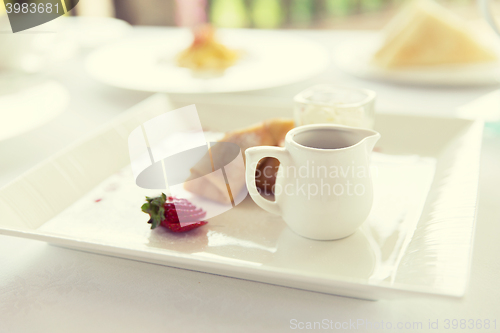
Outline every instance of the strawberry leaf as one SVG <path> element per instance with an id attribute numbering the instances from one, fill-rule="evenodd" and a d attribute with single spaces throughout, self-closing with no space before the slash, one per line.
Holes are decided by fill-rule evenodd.
<path id="1" fill-rule="evenodd" d="M 166 196 L 163 192 L 160 197 L 146 197 L 147 202 L 141 206 L 141 210 L 145 213 L 150 214 L 150 220 L 147 222 L 151 224 L 151 229 L 158 227 L 165 218 L 165 210 L 164 206 L 166 202 Z"/>

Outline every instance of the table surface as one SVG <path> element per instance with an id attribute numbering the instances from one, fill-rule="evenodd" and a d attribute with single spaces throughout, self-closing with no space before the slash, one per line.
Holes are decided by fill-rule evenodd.
<path id="1" fill-rule="evenodd" d="M 494 319 L 500 331 L 500 256 L 500 243 L 496 238 L 500 233 L 500 176 L 497 169 L 500 164 L 500 131 L 487 126 L 484 137 L 479 191 L 480 197 L 469 289 L 463 299 L 417 298 L 371 302 L 270 285 L 59 248 L 40 242 L 0 235 L 0 332 L 150 332 L 258 332 L 294 330 L 294 323 L 330 321 L 337 322 L 371 321 L 374 327 L 358 327 L 357 332 L 383 331 L 375 326 L 390 322 L 395 326 L 400 323 L 409 327 L 421 321 L 422 328 L 398 330 L 404 332 L 429 331 L 429 323 L 440 328 L 431 331 L 446 331 L 446 320 L 467 320 L 488 319 L 493 332 Z M 48 157 L 102 125 L 151 94 L 109 87 L 88 77 L 83 66 L 86 53 L 82 53 L 50 69 L 50 76 L 67 87 L 71 95 L 71 102 L 67 110 L 45 125 L 20 136 L 0 141 L 0 187 Z M 377 111 L 454 117 L 456 108 L 500 87 L 437 88 L 397 85 L 357 79 L 341 72 L 332 64 L 324 73 L 304 82 L 268 90 L 210 96 L 215 99 L 236 98 L 282 104 L 289 103 L 294 94 L 315 83 L 332 83 L 372 89 L 378 93 Z M 369 32 L 333 31 L 285 31 L 317 41 L 332 51 L 343 41 Z M 144 36 L 164 32 L 164 28 L 142 28 L 134 28 L 133 35 Z M 199 96 L 182 96 L 183 99 L 196 101 Z"/>

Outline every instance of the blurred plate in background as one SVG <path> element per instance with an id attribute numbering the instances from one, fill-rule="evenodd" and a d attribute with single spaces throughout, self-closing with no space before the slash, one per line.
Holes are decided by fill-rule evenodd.
<path id="1" fill-rule="evenodd" d="M 218 37 L 224 45 L 242 52 L 242 57 L 235 65 L 227 69 L 223 75 L 209 77 L 196 75 L 190 69 L 178 67 L 175 62 L 176 55 L 189 46 L 192 40 L 191 32 L 186 29 L 172 29 L 161 35 L 148 38 L 131 38 L 110 46 L 103 47 L 90 55 L 87 61 L 87 71 L 96 79 L 113 86 L 134 90 L 176 93 L 216 93 L 255 90 L 269 88 L 299 82 L 323 71 L 330 63 L 328 52 L 321 46 L 308 40 L 291 37 L 287 34 L 267 31 L 247 30 L 218 30 Z"/>
<path id="2" fill-rule="evenodd" d="M 500 83 L 500 62 L 479 64 L 455 65 L 449 65 L 426 67 L 407 69 L 387 69 L 379 67 L 370 63 L 372 57 L 380 43 L 378 36 L 370 37 L 369 36 L 350 41 L 343 44 L 336 49 L 334 55 L 334 61 L 339 68 L 345 72 L 360 78 L 409 84 L 439 86 L 474 86 L 497 85 Z"/>
<path id="3" fill-rule="evenodd" d="M 100 46 L 123 37 L 129 32 L 131 31 L 132 27 L 126 21 L 108 17 L 91 17 L 82 16 L 78 17 L 66 17 L 63 22 L 64 24 L 63 29 L 69 30 L 72 34 L 71 36 L 77 41 L 80 47 L 85 48 L 92 48 Z"/>

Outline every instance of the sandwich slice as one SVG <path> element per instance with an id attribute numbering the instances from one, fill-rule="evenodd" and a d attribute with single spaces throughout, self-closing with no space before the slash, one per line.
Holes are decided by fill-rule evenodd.
<path id="1" fill-rule="evenodd" d="M 497 54 L 482 42 L 469 28 L 466 22 L 445 8 L 431 0 L 416 0 L 403 9 L 385 28 L 385 36 L 383 44 L 373 57 L 372 62 L 377 65 L 384 68 L 397 68 L 454 64 L 463 64 L 493 62 L 497 60 Z"/>

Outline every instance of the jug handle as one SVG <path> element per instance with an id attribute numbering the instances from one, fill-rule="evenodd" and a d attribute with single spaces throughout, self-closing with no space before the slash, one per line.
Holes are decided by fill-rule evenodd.
<path id="1" fill-rule="evenodd" d="M 278 159 L 281 166 L 289 164 L 289 154 L 285 148 L 266 146 L 248 148 L 245 152 L 246 158 L 246 184 L 250 195 L 256 204 L 267 211 L 274 214 L 281 215 L 281 209 L 278 204 L 278 196 L 275 196 L 275 201 L 268 200 L 261 196 L 255 184 L 255 176 L 258 162 L 262 159 L 268 157 L 272 157 Z"/>

